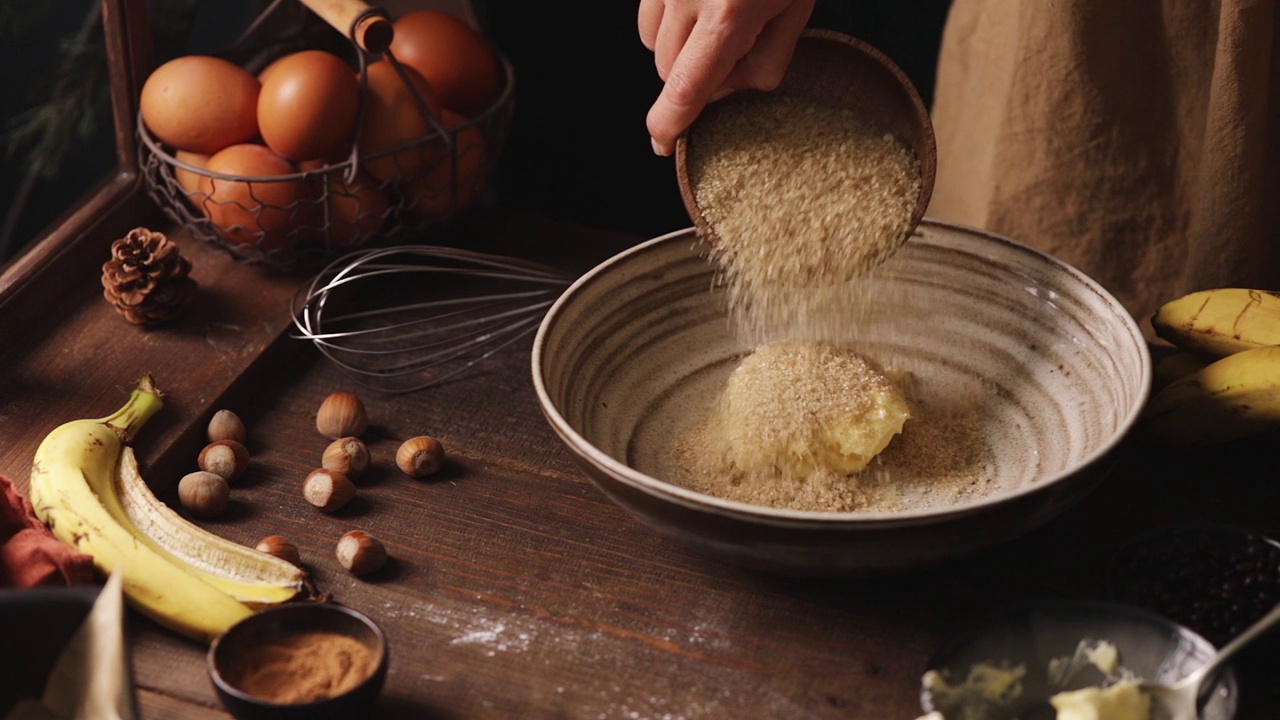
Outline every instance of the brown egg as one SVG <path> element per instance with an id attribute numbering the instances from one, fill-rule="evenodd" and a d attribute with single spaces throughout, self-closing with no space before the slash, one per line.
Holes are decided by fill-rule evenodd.
<path id="1" fill-rule="evenodd" d="M 359 143 L 362 166 L 373 177 L 383 181 L 402 180 L 417 176 L 423 169 L 436 161 L 440 148 L 437 143 L 423 143 L 383 157 L 364 159 L 414 140 L 426 137 L 436 131 L 431 119 L 423 115 L 409 90 L 391 63 L 385 60 L 372 63 L 367 67 L 368 78 L 366 113 Z M 441 107 L 430 85 L 412 68 L 402 67 L 406 74 L 431 113 L 436 117 L 440 116 Z"/>
<path id="2" fill-rule="evenodd" d="M 261 84 L 265 84 L 269 76 L 286 56 L 279 57 L 269 63 L 261 70 L 257 74 L 257 78 Z"/>
<path id="3" fill-rule="evenodd" d="M 455 136 L 455 151 L 452 155 L 442 148 L 442 158 L 422 177 L 402 187 L 406 206 L 413 213 L 426 220 L 438 220 L 456 215 L 469 207 L 487 184 L 488 155 L 486 142 L 480 130 L 474 125 L 463 127 L 468 121 L 460 115 L 446 109 L 442 113 L 442 122 Z"/>
<path id="4" fill-rule="evenodd" d="M 497 57 L 484 36 L 465 21 L 444 11 L 419 10 L 405 15 L 394 22 L 394 37 L 390 46 L 391 53 L 400 62 L 417 70 L 432 87 L 443 106 L 466 116 L 471 116 L 491 105 L 496 99 L 502 85 L 502 71 Z"/>
<path id="5" fill-rule="evenodd" d="M 372 239 L 384 226 L 390 205 L 390 201 L 380 182 L 360 170 L 352 183 L 345 182 L 345 168 L 309 178 L 316 184 L 316 195 L 324 203 L 324 210 L 315 214 L 316 232 L 308 234 L 308 241 L 335 247 L 362 244 Z M 322 160 L 300 163 L 301 170 L 319 170 L 326 166 Z"/>
<path id="6" fill-rule="evenodd" d="M 257 136 L 257 105 L 260 86 L 256 78 L 241 67 L 221 58 L 201 55 L 190 55 L 173 59 L 156 68 L 145 82 L 141 91 L 139 112 L 146 127 L 162 142 L 176 149 L 205 154 L 211 154 L 231 145 L 252 140 Z"/>
<path id="7" fill-rule="evenodd" d="M 329 214 L 328 223 L 330 243 L 338 246 L 360 244 L 368 241 L 382 229 L 391 204 L 385 192 L 380 189 L 377 181 L 361 171 L 353 183 L 344 183 L 340 176 L 331 178 L 327 187 L 326 202 Z"/>
<path id="8" fill-rule="evenodd" d="M 208 177 L 201 177 L 200 190 L 206 195 L 201 208 L 215 226 L 218 234 L 230 242 L 240 244 L 254 244 L 266 252 L 288 246 L 293 226 L 307 224 L 314 212 L 314 197 L 307 183 L 297 180 L 268 180 L 273 177 L 295 175 L 299 168 L 266 146 L 255 144 L 236 144 L 216 153 L 208 160 L 206 171 L 247 178 L 269 178 L 265 181 L 230 180 Z"/>
<path id="9" fill-rule="evenodd" d="M 305 50 L 284 56 L 269 66 L 263 73 L 264 78 L 257 104 L 257 121 L 264 143 L 283 157 L 296 161 L 327 156 L 350 147 L 354 134 L 360 97 L 359 85 L 347 63 L 334 54 L 319 50 Z"/>
<path id="10" fill-rule="evenodd" d="M 190 171 L 174 164 L 173 171 L 176 182 L 195 203 L 199 204 L 199 198 L 192 197 L 193 193 L 198 193 L 201 174 Z M 206 168 L 210 155 L 179 150 L 174 153 L 174 158 L 178 161 L 194 167 L 202 169 Z"/>

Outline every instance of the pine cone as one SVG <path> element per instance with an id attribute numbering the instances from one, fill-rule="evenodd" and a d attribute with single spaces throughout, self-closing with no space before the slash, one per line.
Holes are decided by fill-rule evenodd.
<path id="1" fill-rule="evenodd" d="M 102 282 L 105 298 L 131 323 L 139 325 L 155 324 L 175 318 L 195 295 L 197 284 L 189 275 L 191 262 L 181 255 L 178 246 L 161 233 L 140 227 L 132 230 L 112 244 L 112 259 L 103 264 Z"/>

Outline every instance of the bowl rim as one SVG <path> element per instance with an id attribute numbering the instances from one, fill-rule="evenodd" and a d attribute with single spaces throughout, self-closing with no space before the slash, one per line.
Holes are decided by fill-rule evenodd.
<path id="1" fill-rule="evenodd" d="M 312 709 L 319 710 L 343 703 L 350 697 L 373 683 L 380 682 L 379 678 L 385 671 L 389 662 L 389 648 L 386 633 L 377 622 L 367 615 L 353 608 L 333 602 L 291 602 L 261 609 L 235 623 L 212 640 L 206 653 L 207 674 L 217 690 L 243 702 L 263 708 L 294 711 Z M 218 651 L 224 638 L 233 632 L 246 632 L 242 629 L 248 624 L 263 622 L 262 618 L 273 614 L 299 612 L 329 613 L 334 612 L 347 615 L 369 629 L 377 640 L 377 649 L 374 667 L 370 674 L 353 687 L 340 694 L 301 703 L 278 703 L 241 690 L 226 679 L 218 669 Z"/>
<path id="2" fill-rule="evenodd" d="M 571 449 L 627 486 L 695 510 L 733 517 L 746 516 L 791 525 L 845 523 L 863 526 L 869 523 L 888 526 L 917 523 L 972 514 L 1044 491 L 1070 476 L 1103 460 L 1132 431 L 1151 393 L 1152 363 L 1150 350 L 1137 321 L 1109 291 L 1079 269 L 1047 253 L 997 233 L 970 226 L 925 217 L 911 236 L 919 238 L 921 229 L 931 228 L 971 235 L 1018 253 L 1030 255 L 1062 272 L 1110 306 L 1138 349 L 1139 375 L 1135 400 L 1113 434 L 1073 465 L 1011 490 L 940 508 L 894 511 L 819 511 L 769 507 L 730 500 L 690 490 L 639 471 L 605 453 L 575 430 L 552 402 L 543 378 L 547 336 L 566 307 L 586 286 L 596 282 L 611 269 L 653 249 L 683 239 L 696 243 L 701 241 L 693 225 L 648 239 L 620 252 L 578 277 L 549 307 L 535 333 L 531 356 L 532 379 L 539 404 L 551 427 L 569 444 Z"/>

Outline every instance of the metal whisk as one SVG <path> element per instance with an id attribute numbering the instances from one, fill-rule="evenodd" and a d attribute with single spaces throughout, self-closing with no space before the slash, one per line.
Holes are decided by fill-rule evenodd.
<path id="1" fill-rule="evenodd" d="M 307 340 L 357 382 L 372 389 L 396 393 L 419 390 L 452 378 L 535 331 L 547 309 L 575 277 L 569 273 L 520 259 L 441 246 L 407 245 L 356 251 L 333 260 L 297 292 L 291 306 L 295 338 Z"/>

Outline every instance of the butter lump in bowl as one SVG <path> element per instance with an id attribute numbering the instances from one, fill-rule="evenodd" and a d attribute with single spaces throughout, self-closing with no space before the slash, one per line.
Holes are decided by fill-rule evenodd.
<path id="1" fill-rule="evenodd" d="M 721 441 L 726 461 L 739 473 L 773 472 L 790 478 L 804 478 L 821 469 L 847 475 L 863 470 L 900 433 L 911 414 L 906 398 L 892 379 L 864 357 L 848 349 L 831 344 L 799 341 L 764 343 L 743 359 L 731 374 L 710 425 L 711 439 Z"/>

